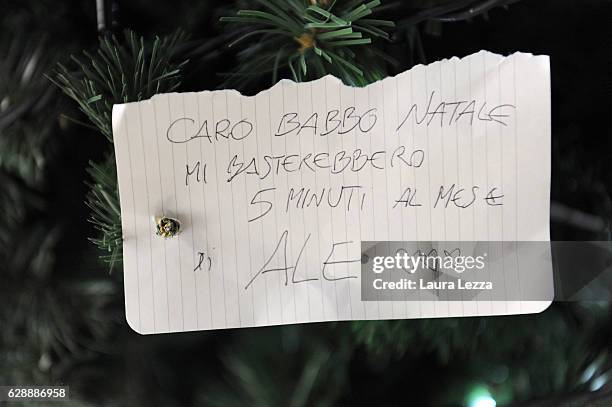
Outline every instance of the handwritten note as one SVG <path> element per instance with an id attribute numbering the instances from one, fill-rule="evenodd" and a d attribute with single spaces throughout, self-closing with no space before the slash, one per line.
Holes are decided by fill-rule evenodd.
<path id="1" fill-rule="evenodd" d="M 550 179 L 550 86 L 548 57 L 519 53 L 507 57 L 481 52 L 461 59 L 454 58 L 415 68 L 362 88 L 348 87 L 332 76 L 301 84 L 285 80 L 250 98 L 232 90 L 157 95 L 148 101 L 113 106 L 113 124 L 123 228 L 126 314 L 130 326 L 141 334 L 343 320 L 417 318 L 538 312 L 549 304 L 545 302 L 384 302 L 360 300 L 360 241 L 395 241 L 548 240 Z M 170 216 L 181 221 L 181 234 L 167 240 L 155 235 L 155 216 Z"/>

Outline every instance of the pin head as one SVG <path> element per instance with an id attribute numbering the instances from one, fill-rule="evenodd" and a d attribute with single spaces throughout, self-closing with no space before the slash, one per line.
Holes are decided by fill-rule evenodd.
<path id="1" fill-rule="evenodd" d="M 156 219 L 156 234 L 164 238 L 168 238 L 176 236 L 180 233 L 180 222 L 176 219 L 168 217 L 161 217 Z"/>

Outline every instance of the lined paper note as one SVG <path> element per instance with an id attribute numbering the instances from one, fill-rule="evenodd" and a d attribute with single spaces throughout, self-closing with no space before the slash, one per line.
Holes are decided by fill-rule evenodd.
<path id="1" fill-rule="evenodd" d="M 453 58 L 414 68 L 361 89 L 342 85 L 334 76 L 299 84 L 285 80 L 250 98 L 232 90 L 157 95 L 148 101 L 113 106 L 113 121 L 124 243 L 124 275 L 127 320 L 132 328 L 142 334 L 341 320 L 386 319 L 541 312 L 548 302 L 392 302 L 360 301 L 360 241 L 526 241 L 549 240 L 550 152 L 550 86 L 548 57 L 519 53 L 507 57 L 481 52 L 461 59 Z M 168 216 L 181 220 L 181 234 L 168 240 L 155 235 L 155 217 Z"/>

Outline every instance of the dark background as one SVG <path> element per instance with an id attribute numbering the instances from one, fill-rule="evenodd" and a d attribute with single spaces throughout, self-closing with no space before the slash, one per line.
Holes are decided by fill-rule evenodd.
<path id="1" fill-rule="evenodd" d="M 163 335 L 143 337 L 131 331 L 124 319 L 121 269 L 110 273 L 87 238 L 94 234 L 85 202 L 88 160 L 101 161 L 111 146 L 98 132 L 66 118 L 87 122 L 73 103 L 52 86 L 53 101 L 16 124 L 4 125 L 0 114 L 0 138 L 7 138 L 18 124 L 21 136 L 39 140 L 36 145 L 15 150 L 7 141 L 0 148 L 1 179 L 6 187 L 0 197 L 7 218 L 0 236 L 2 259 L 0 289 L 0 354 L 0 384 L 70 384 L 74 405 L 145 406 L 238 405 L 464 405 L 471 391 L 485 388 L 502 405 L 588 405 L 592 399 L 605 399 L 598 405 L 610 405 L 608 381 L 611 318 L 608 302 L 556 303 L 540 315 L 412 321 L 332 323 Z M 390 74 L 443 58 L 468 55 L 482 49 L 503 54 L 519 51 L 550 55 L 552 78 L 552 145 L 551 238 L 555 240 L 610 240 L 612 169 L 612 139 L 610 129 L 612 81 L 612 1 L 522 0 L 461 21 L 440 21 L 429 18 L 414 18 L 450 1 L 383 2 L 379 17 L 394 20 L 399 26 L 384 50 L 400 63 L 389 67 Z M 217 88 L 236 66 L 235 52 L 224 47 L 231 31 L 217 21 L 245 2 L 203 1 L 118 1 L 114 10 L 112 32 L 128 27 L 147 37 L 168 34 L 181 27 L 202 50 L 190 63 L 181 90 L 194 91 Z M 0 46 L 6 57 L 11 49 L 42 48 L 47 74 L 56 62 L 69 63 L 69 54 L 95 49 L 98 39 L 95 1 L 0 1 Z M 28 158 L 35 153 L 44 156 L 44 164 L 33 166 L 35 174 L 25 176 L 9 164 L 11 157 Z M 4 94 L 29 94 L 15 85 L 4 70 L 0 82 Z M 260 81 L 247 91 L 268 88 L 269 81 Z M 12 215 L 27 207 L 26 215 Z M 40 84 L 50 84 L 41 74 Z"/>

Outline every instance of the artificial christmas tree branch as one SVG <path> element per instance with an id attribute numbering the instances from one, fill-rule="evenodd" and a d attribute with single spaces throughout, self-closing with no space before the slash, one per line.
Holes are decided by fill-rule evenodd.
<path id="1" fill-rule="evenodd" d="M 235 16 L 222 17 L 220 21 L 232 23 L 245 29 L 238 31 L 236 37 L 228 46 L 243 44 L 244 47 L 238 55 L 240 66 L 231 78 L 230 82 L 239 87 L 244 86 L 250 79 L 257 79 L 263 74 L 270 74 L 272 83 L 276 83 L 283 68 L 288 69 L 293 80 L 300 81 L 318 78 L 328 74 L 335 75 L 349 85 L 362 86 L 385 76 L 384 61 L 380 54 L 371 44 L 375 38 L 388 39 L 388 33 L 383 29 L 395 26 L 392 21 L 368 18 L 380 4 L 379 0 L 367 2 L 349 1 L 262 0 L 257 2 L 261 9 L 247 9 L 238 11 Z M 367 66 L 362 63 L 366 60 L 370 61 Z"/>
<path id="2" fill-rule="evenodd" d="M 126 31 L 122 42 L 115 37 L 100 38 L 100 46 L 95 53 L 84 52 L 85 62 L 75 56 L 71 56 L 77 68 L 75 73 L 60 63 L 53 80 L 70 98 L 78 103 L 81 110 L 109 141 L 112 141 L 112 130 L 111 117 L 113 104 L 131 102 L 146 99 L 157 93 L 174 91 L 180 84 L 180 73 L 187 61 L 174 62 L 178 45 L 186 40 L 186 36 L 180 31 L 170 36 L 161 38 L 157 37 L 150 43 L 139 37 L 133 31 Z"/>
<path id="3" fill-rule="evenodd" d="M 63 65 L 59 65 L 53 80 L 62 91 L 79 104 L 80 109 L 103 135 L 112 143 L 112 108 L 114 104 L 132 102 L 147 99 L 158 93 L 175 91 L 181 83 L 183 69 L 187 61 L 180 58 L 179 48 L 186 40 L 186 36 L 181 32 L 162 38 L 157 37 L 152 41 L 146 41 L 131 31 L 126 31 L 122 42 L 116 37 L 102 37 L 97 51 L 93 53 L 84 52 L 85 61 L 73 56 L 76 67 L 75 72 Z M 121 224 L 114 153 L 111 153 L 103 163 L 90 163 L 89 173 L 92 179 L 88 184 L 90 188 L 87 198 L 87 204 L 92 211 L 90 219 L 99 235 L 90 239 L 105 253 L 100 257 L 109 264 L 111 271 L 115 264 L 121 260 L 122 247 Z"/>

